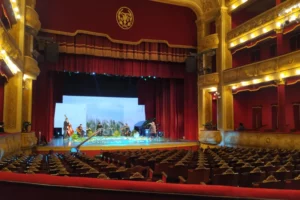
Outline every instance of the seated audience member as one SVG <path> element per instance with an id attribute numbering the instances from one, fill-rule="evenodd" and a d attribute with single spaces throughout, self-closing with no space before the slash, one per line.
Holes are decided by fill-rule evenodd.
<path id="1" fill-rule="evenodd" d="M 244 125 L 242 124 L 244 123 L 240 123 L 238 129 L 238 131 L 244 131 L 245 129 Z"/>

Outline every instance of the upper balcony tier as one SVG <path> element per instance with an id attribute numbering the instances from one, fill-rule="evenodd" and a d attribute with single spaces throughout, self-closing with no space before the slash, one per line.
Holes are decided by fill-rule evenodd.
<path id="1" fill-rule="evenodd" d="M 223 72 L 223 77 L 224 85 L 231 85 L 235 87 L 245 86 L 249 85 L 258 84 L 264 82 L 268 82 L 273 80 L 277 80 L 300 75 L 300 50 L 284 55 L 258 62 L 246 65 L 241 67 L 228 69 Z"/>
<path id="2" fill-rule="evenodd" d="M 277 6 L 270 9 L 238 26 L 230 31 L 227 35 L 227 39 L 230 45 L 229 48 L 233 48 L 246 42 L 252 40 L 256 39 L 256 38 L 275 30 L 282 29 L 285 25 L 295 23 L 299 20 L 300 8 L 300 0 L 290 0 L 282 3 Z"/>

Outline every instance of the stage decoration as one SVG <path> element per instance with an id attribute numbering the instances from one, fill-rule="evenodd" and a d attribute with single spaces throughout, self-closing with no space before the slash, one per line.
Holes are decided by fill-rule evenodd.
<path id="1" fill-rule="evenodd" d="M 116 20 L 120 28 L 125 29 L 123 30 L 127 30 L 129 29 L 133 26 L 134 22 L 134 15 L 131 9 L 127 7 L 120 7 L 116 14 Z"/>

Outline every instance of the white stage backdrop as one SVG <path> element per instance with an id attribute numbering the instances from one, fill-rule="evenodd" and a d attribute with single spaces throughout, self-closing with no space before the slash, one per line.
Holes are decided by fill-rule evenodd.
<path id="1" fill-rule="evenodd" d="M 74 96 L 63 96 L 63 103 L 56 103 L 54 128 L 63 128 L 64 116 L 65 114 L 68 118 L 74 129 L 82 123 L 84 129 L 89 128 L 96 130 L 96 124 L 100 121 L 104 126 L 106 134 L 112 134 L 115 130 L 119 130 L 126 122 L 128 124 L 131 130 L 134 128 L 134 124 L 140 121 L 145 120 L 145 107 L 142 105 L 138 105 L 138 99 L 136 98 L 103 97 Z"/>

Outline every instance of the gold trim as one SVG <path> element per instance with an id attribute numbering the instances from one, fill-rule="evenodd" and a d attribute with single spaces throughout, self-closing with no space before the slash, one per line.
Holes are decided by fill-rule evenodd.
<path id="1" fill-rule="evenodd" d="M 119 146 L 84 146 L 80 147 L 80 150 L 83 151 L 98 151 L 103 150 L 101 151 L 120 150 L 134 150 L 143 148 L 144 149 L 150 149 L 165 148 L 169 148 L 188 147 L 199 146 L 198 142 L 181 142 L 183 143 L 171 144 L 152 144 L 147 146 L 143 145 L 139 145 Z M 71 151 L 69 150 L 73 147 L 53 146 L 38 146 L 37 149 L 37 151 L 47 151 L 51 150 L 58 151 Z"/>
<path id="2" fill-rule="evenodd" d="M 275 84 L 267 84 L 269 85 L 265 85 L 254 89 L 248 89 L 250 88 L 246 89 L 247 88 L 239 90 L 237 89 L 232 91 L 236 91 L 231 93 L 233 94 L 237 94 L 241 92 L 249 91 L 250 92 L 254 92 L 264 88 L 273 87 L 277 87 L 277 85 Z"/>
<path id="3" fill-rule="evenodd" d="M 139 41 L 135 42 L 126 41 L 114 39 L 112 38 L 107 34 L 94 32 L 90 31 L 82 30 L 76 30 L 75 32 L 71 33 L 72 32 L 67 32 L 55 30 L 45 29 L 41 29 L 40 31 L 42 32 L 55 34 L 69 36 L 73 36 L 73 37 L 79 34 L 84 34 L 98 36 L 106 37 L 108 39 L 112 42 L 114 43 L 127 44 L 132 45 L 136 45 L 140 44 L 144 42 L 155 43 L 164 43 L 170 47 L 175 48 L 185 48 L 192 49 L 196 49 L 198 48 L 194 46 L 182 45 L 175 45 L 171 44 L 166 40 L 162 40 L 144 39 L 140 39 Z"/>
<path id="4" fill-rule="evenodd" d="M 198 76 L 198 84 L 199 88 L 203 89 L 204 88 L 212 86 L 215 86 L 219 84 L 219 74 L 217 73 L 213 73 L 209 74 Z"/>
<path id="5" fill-rule="evenodd" d="M 241 50 L 244 49 L 248 48 L 248 49 L 253 47 L 257 45 L 259 43 L 268 39 L 272 39 L 277 37 L 277 35 L 273 36 L 269 36 L 256 41 L 253 45 L 249 46 L 245 45 L 247 46 L 242 46 L 241 48 L 237 49 L 232 52 L 232 55 L 236 53 L 236 52 Z M 240 46 L 239 44 L 238 46 Z"/>
<path id="6" fill-rule="evenodd" d="M 219 37 L 217 33 L 213 34 L 212 34 L 205 37 L 199 40 L 201 41 L 197 42 L 199 43 L 199 53 L 201 53 L 211 49 L 217 49 L 219 44 Z"/>
<path id="7" fill-rule="evenodd" d="M 117 23 L 121 29 L 122 28 L 124 30 L 129 30 L 134 24 L 134 15 L 131 9 L 125 6 L 123 6 L 119 8 L 116 14 L 116 19 Z M 130 14 L 132 15 L 131 20 L 132 22 L 129 27 L 129 24 L 128 26 L 125 24 L 120 23 L 120 20 L 122 23 L 122 20 L 120 16 L 120 14 L 124 11 L 122 10 L 127 9 L 129 13 Z M 128 15 L 127 14 L 127 19 L 131 18 Z"/>
<path id="8" fill-rule="evenodd" d="M 30 75 L 33 80 L 36 80 L 37 76 L 40 74 L 40 70 L 38 66 L 38 62 L 33 58 L 29 56 L 24 56 L 24 74 Z"/>
<path id="9" fill-rule="evenodd" d="M 29 32 L 33 34 L 34 35 L 36 35 L 40 29 L 41 27 L 41 22 L 40 22 L 38 13 L 34 10 L 35 9 L 29 6 L 26 6 L 26 14 L 25 18 L 26 26 L 30 28 L 30 30 L 26 30 Z"/>
<path id="10" fill-rule="evenodd" d="M 286 85 L 293 85 L 299 82 L 300 82 L 300 77 L 299 79 L 295 81 L 290 83 L 286 83 Z"/>

